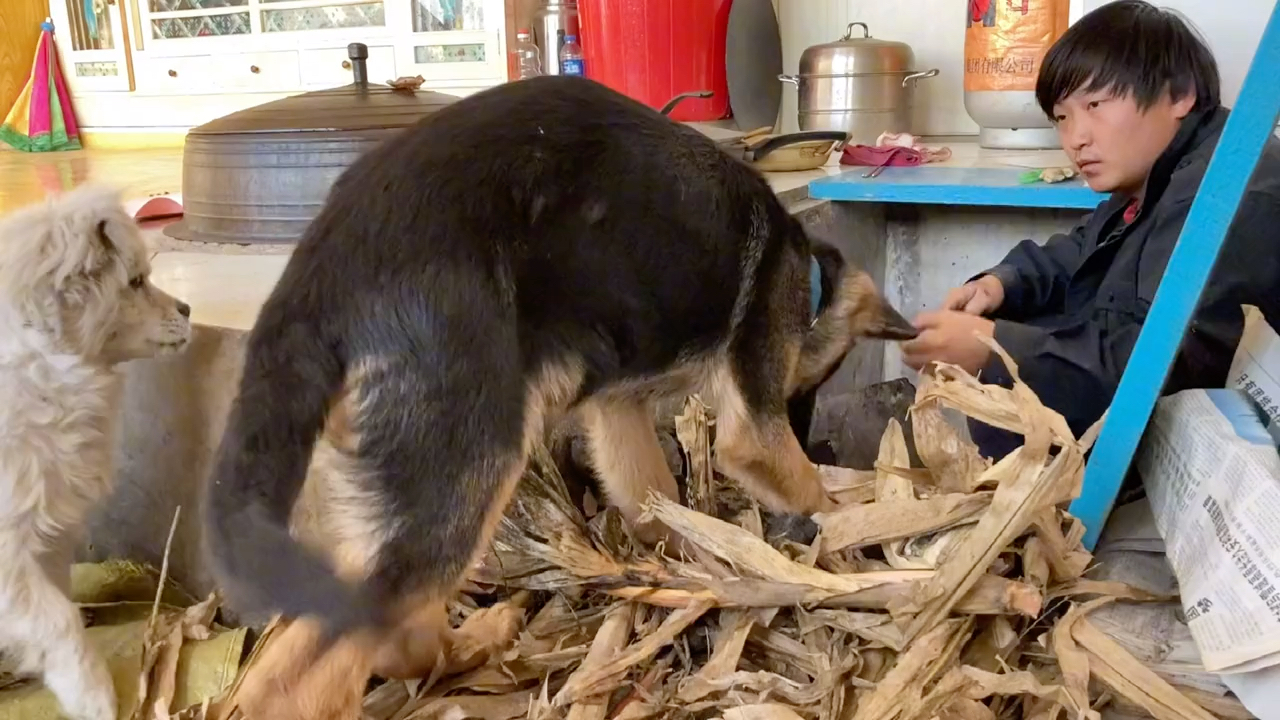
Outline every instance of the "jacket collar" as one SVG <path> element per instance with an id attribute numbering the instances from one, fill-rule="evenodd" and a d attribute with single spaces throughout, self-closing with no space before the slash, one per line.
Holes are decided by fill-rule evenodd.
<path id="1" fill-rule="evenodd" d="M 1206 162 L 1216 146 L 1229 112 L 1225 107 L 1217 106 L 1212 108 L 1194 111 L 1183 120 L 1177 133 L 1166 149 L 1155 162 L 1149 175 L 1142 203 L 1146 207 L 1154 206 L 1167 188 L 1175 172 L 1193 161 L 1203 158 Z M 1128 204 L 1127 199 L 1119 205 Z"/>

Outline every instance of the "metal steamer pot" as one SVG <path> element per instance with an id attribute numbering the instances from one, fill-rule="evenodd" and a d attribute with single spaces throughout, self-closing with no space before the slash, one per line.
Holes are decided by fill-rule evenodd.
<path id="1" fill-rule="evenodd" d="M 866 23 L 849 23 L 844 37 L 834 42 L 814 46 L 805 50 L 800 60 L 798 75 L 779 75 L 779 80 L 796 86 L 798 91 L 798 120 L 801 131 L 818 130 L 844 131 L 850 134 L 850 143 L 872 145 L 882 132 L 911 132 L 911 112 L 913 95 L 917 81 L 939 75 L 939 69 L 915 70 L 913 52 L 908 44 L 871 38 Z M 862 28 L 862 37 L 854 38 L 855 27 Z"/>

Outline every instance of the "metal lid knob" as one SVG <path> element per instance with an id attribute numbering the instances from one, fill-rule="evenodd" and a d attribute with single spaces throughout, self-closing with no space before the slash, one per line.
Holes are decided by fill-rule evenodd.
<path id="1" fill-rule="evenodd" d="M 354 83 L 361 87 L 368 87 L 368 74 L 366 61 L 368 57 L 368 47 L 363 43 L 352 43 L 348 45 L 348 56 L 350 60 L 350 66 L 352 70 Z"/>

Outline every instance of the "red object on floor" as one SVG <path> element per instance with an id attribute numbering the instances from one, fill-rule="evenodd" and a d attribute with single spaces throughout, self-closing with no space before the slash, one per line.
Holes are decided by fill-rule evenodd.
<path id="1" fill-rule="evenodd" d="M 581 35 L 587 76 L 656 109 L 680 93 L 710 90 L 715 94 L 711 99 L 690 98 L 681 102 L 670 115 L 678 121 L 706 121 L 723 119 L 730 116 L 725 60 L 727 27 L 732 0 L 578 0 Z"/>

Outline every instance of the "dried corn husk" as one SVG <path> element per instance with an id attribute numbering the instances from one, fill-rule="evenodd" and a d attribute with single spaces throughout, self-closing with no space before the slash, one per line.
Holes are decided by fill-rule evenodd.
<path id="1" fill-rule="evenodd" d="M 711 412 L 697 397 L 689 398 L 673 423 L 684 454 L 686 505 L 653 495 L 645 510 L 684 538 L 686 555 L 677 560 L 635 543 L 616 510 L 587 514 L 572 501 L 558 469 L 546 453 L 538 453 L 481 562 L 473 570 L 455 609 L 460 622 L 481 607 L 518 597 L 504 611 L 522 614 L 522 628 L 505 649 L 471 671 L 426 683 L 385 682 L 368 693 L 365 720 L 538 718 L 580 720 L 683 718 L 741 720 L 974 720 L 1096 718 L 1106 704 L 1142 709 L 1160 720 L 1206 720 L 1215 711 L 1235 720 L 1243 710 L 1236 701 L 1170 685 L 1088 623 L 1088 612 L 1103 603 L 1162 600 L 1128 586 L 1081 577 L 1093 558 L 1079 545 L 1085 529 L 1062 508 L 1080 489 L 1084 459 L 1097 429 L 1077 440 L 1060 415 L 1044 406 L 1018 377 L 1013 361 L 993 344 L 1015 380 L 1012 390 L 983 385 L 957 367 L 939 366 L 921 385 L 910 417 L 915 450 L 924 467 L 912 467 L 902 426 L 889 422 L 874 471 L 820 466 L 819 472 L 840 509 L 814 517 L 820 532 L 811 546 L 765 536 L 763 509 L 715 471 Z M 986 462 L 944 414 L 944 408 L 1025 435 L 1025 446 L 998 463 Z M 172 641 L 178 626 L 166 625 Z"/>

